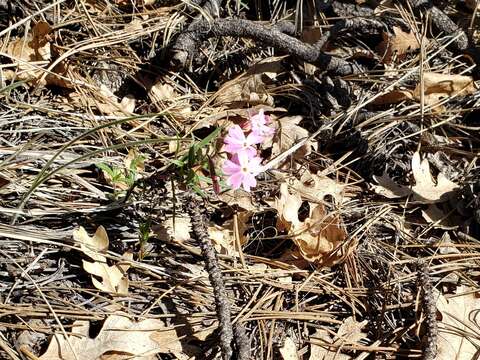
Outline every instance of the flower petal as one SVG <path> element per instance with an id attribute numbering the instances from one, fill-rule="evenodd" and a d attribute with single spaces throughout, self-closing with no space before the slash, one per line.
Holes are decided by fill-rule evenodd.
<path id="1" fill-rule="evenodd" d="M 253 131 L 247 136 L 246 141 L 248 145 L 258 144 L 262 143 L 265 139 L 264 138 L 260 133 Z"/>
<path id="2" fill-rule="evenodd" d="M 256 186 L 257 182 L 254 176 L 250 174 L 245 174 L 247 175 L 244 175 L 242 183 L 243 183 L 243 186 L 246 191 L 249 192 L 251 188 Z"/>
<path id="3" fill-rule="evenodd" d="M 241 171 L 241 168 L 239 164 L 227 159 L 227 160 L 224 161 L 222 168 L 223 172 L 227 175 L 231 175 L 240 171 Z"/>
<path id="4" fill-rule="evenodd" d="M 243 181 L 244 175 L 243 173 L 239 172 L 236 173 L 231 175 L 227 180 L 227 184 L 231 186 L 234 189 L 239 189 L 241 186 Z"/>

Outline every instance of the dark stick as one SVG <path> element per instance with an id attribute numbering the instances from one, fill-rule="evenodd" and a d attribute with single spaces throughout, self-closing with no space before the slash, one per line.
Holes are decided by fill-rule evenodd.
<path id="1" fill-rule="evenodd" d="M 362 73 L 363 69 L 358 65 L 324 53 L 318 49 L 295 38 L 281 31 L 273 26 L 265 26 L 257 22 L 240 19 L 223 19 L 219 18 L 211 21 L 204 20 L 196 21 L 189 26 L 186 31 L 179 35 L 173 47 L 174 53 L 173 60 L 173 64 L 177 66 L 185 66 L 189 60 L 194 56 L 202 42 L 209 38 L 227 36 L 248 38 L 256 41 L 264 46 L 270 46 L 286 53 L 297 57 L 304 61 L 316 65 L 321 69 L 333 74 L 343 76 Z"/>
<path id="2" fill-rule="evenodd" d="M 211 243 L 205 223 L 203 215 L 204 211 L 198 198 L 194 195 L 191 195 L 186 198 L 188 212 L 191 218 L 193 234 L 200 246 L 205 263 L 206 269 L 209 275 L 209 279 L 212 286 L 215 300 L 217 316 L 219 320 L 220 340 L 220 344 L 222 355 L 224 360 L 230 360 L 233 353 L 231 345 L 233 339 L 233 335 L 230 305 L 227 299 L 225 287 L 219 266 L 216 253 Z"/>
<path id="3" fill-rule="evenodd" d="M 457 26 L 444 12 L 437 7 L 433 5 L 430 0 L 408 0 L 411 4 L 415 10 L 428 14 L 431 21 L 434 27 L 438 31 L 456 38 L 452 43 L 453 49 L 457 51 L 463 51 L 467 49 L 469 45 L 467 36 L 464 31 Z"/>
<path id="4" fill-rule="evenodd" d="M 433 296 L 433 290 L 429 273 L 429 266 L 423 261 L 418 264 L 418 275 L 420 286 L 423 292 L 422 301 L 422 306 L 425 317 L 426 331 L 426 340 L 423 351 L 423 360 L 435 360 L 437 357 L 437 345 L 438 329 L 436 317 L 436 302 Z"/>

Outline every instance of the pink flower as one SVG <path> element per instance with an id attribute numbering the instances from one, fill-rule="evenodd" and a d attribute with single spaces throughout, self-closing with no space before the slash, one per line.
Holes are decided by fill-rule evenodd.
<path id="1" fill-rule="evenodd" d="M 264 110 L 260 109 L 259 113 L 252 116 L 250 116 L 251 125 L 252 129 L 252 133 L 254 133 L 263 137 L 264 138 L 271 136 L 275 133 L 275 129 L 266 125 L 271 122 L 270 121 L 270 117 L 269 116 L 264 114 Z"/>
<path id="2" fill-rule="evenodd" d="M 235 125 L 230 128 L 227 136 L 225 137 L 224 142 L 226 144 L 225 151 L 231 154 L 236 154 L 242 152 L 246 152 L 249 158 L 256 156 L 257 151 L 253 145 L 258 144 L 264 141 L 264 137 L 256 133 L 252 132 L 246 137 L 243 131 L 239 125 Z"/>
<path id="3" fill-rule="evenodd" d="M 223 172 L 228 175 L 227 184 L 231 186 L 234 189 L 239 189 L 242 185 L 245 190 L 249 192 L 251 188 L 256 186 L 257 182 L 256 181 L 255 176 L 259 174 L 261 170 L 260 164 L 262 160 L 261 158 L 256 156 L 250 158 L 246 152 L 240 152 L 233 156 L 231 160 L 225 160 L 223 167 Z"/>

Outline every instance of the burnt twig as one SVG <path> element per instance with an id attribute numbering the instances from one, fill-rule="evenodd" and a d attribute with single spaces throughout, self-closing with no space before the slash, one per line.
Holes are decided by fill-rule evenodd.
<path id="1" fill-rule="evenodd" d="M 429 17 L 435 29 L 439 32 L 443 32 L 444 34 L 448 34 L 455 38 L 451 45 L 455 51 L 463 51 L 467 49 L 469 45 L 467 36 L 464 31 L 457 26 L 444 12 L 437 7 L 433 5 L 430 0 L 408 0 L 411 4 L 415 10 L 422 12 L 425 14 L 429 13 Z"/>
<path id="2" fill-rule="evenodd" d="M 220 338 L 220 345 L 222 352 L 223 359 L 230 360 L 233 354 L 232 345 L 232 340 L 234 339 L 232 326 L 230 305 L 227 298 L 225 287 L 219 266 L 217 256 L 209 237 L 203 215 L 204 212 L 200 202 L 194 194 L 187 197 L 187 209 L 191 218 L 193 234 L 199 243 L 213 290 L 215 299 L 217 316 L 219 320 Z M 235 327 L 235 342 L 238 360 L 249 360 L 250 348 L 244 329 L 239 323 Z"/>
<path id="3" fill-rule="evenodd" d="M 426 331 L 426 339 L 423 351 L 423 360 L 435 360 L 437 357 L 437 344 L 438 330 L 436 316 L 436 303 L 433 294 L 433 290 L 429 273 L 429 266 L 424 262 L 420 262 L 418 265 L 418 272 L 419 284 L 423 293 L 422 300 L 422 306 L 425 317 Z"/>
<path id="4" fill-rule="evenodd" d="M 342 76 L 361 73 L 364 70 L 357 64 L 348 62 L 342 59 L 323 53 L 318 49 L 280 31 L 276 28 L 271 26 L 265 26 L 257 22 L 240 19 L 223 19 L 219 18 L 211 21 L 204 20 L 196 21 L 189 26 L 186 31 L 179 35 L 173 47 L 174 52 L 173 61 L 174 65 L 178 65 L 185 66 L 189 60 L 195 55 L 201 43 L 209 38 L 227 36 L 247 38 L 254 40 L 265 46 L 270 46 L 294 56 L 298 57 L 302 60 L 317 66 L 321 69 L 333 74 Z"/>

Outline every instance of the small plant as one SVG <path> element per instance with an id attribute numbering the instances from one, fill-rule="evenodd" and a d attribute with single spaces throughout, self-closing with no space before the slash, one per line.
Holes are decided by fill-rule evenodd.
<path id="1" fill-rule="evenodd" d="M 145 156 L 136 154 L 131 151 L 125 161 L 125 166 L 124 168 L 112 165 L 111 166 L 105 163 L 99 163 L 95 165 L 102 170 L 105 178 L 113 187 L 114 191 L 114 197 L 116 197 L 120 194 L 134 185 L 139 176 L 139 169 L 143 169 L 143 164 L 145 160 Z"/>
<path id="2" fill-rule="evenodd" d="M 140 261 L 144 259 L 144 258 L 147 254 L 146 246 L 148 242 L 149 236 L 150 238 L 151 224 L 151 219 L 147 219 L 146 221 L 139 224 L 139 259 Z"/>

